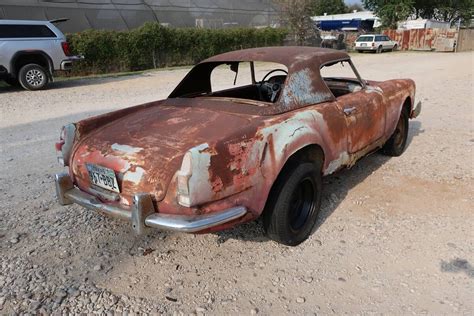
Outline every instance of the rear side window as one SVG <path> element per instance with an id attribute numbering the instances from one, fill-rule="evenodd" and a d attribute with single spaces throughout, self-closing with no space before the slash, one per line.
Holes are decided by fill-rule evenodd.
<path id="1" fill-rule="evenodd" d="M 47 26 L 43 25 L 16 25 L 11 24 L 7 25 L 0 25 L 0 38 L 55 38 L 56 36 L 53 31 L 50 30 Z"/>
<path id="2" fill-rule="evenodd" d="M 373 36 L 361 36 L 355 41 L 358 42 L 372 42 L 373 40 Z"/>
<path id="3" fill-rule="evenodd" d="M 376 42 L 383 41 L 383 37 L 381 36 L 376 36 L 375 39 Z"/>

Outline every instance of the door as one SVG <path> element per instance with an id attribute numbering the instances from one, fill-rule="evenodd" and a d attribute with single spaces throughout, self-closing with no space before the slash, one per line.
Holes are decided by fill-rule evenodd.
<path id="1" fill-rule="evenodd" d="M 360 76 L 355 67 L 350 60 L 324 65 L 321 69 L 321 76 L 328 87 L 336 98 L 336 102 L 338 107 L 345 119 L 346 125 L 348 146 L 347 151 L 351 154 L 364 150 L 369 151 L 379 139 L 383 137 L 385 129 L 385 112 L 384 99 L 381 91 L 371 86 L 367 86 Z"/>
<path id="2" fill-rule="evenodd" d="M 352 154 L 365 149 L 368 151 L 372 149 L 372 145 L 383 137 L 385 128 L 385 109 L 382 96 L 380 92 L 371 88 L 365 88 L 359 91 L 347 94 L 337 98 L 337 102 L 346 119 L 348 146 L 348 152 Z"/>
<path id="3" fill-rule="evenodd" d="M 384 49 L 389 50 L 393 49 L 394 43 L 388 36 L 384 36 L 383 39 L 384 37 Z"/>

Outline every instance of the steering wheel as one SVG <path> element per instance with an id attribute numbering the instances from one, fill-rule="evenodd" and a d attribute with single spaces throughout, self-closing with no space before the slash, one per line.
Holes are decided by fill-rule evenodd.
<path id="1" fill-rule="evenodd" d="M 260 95 L 260 99 L 263 99 L 262 90 L 261 88 L 264 86 L 266 87 L 268 96 L 269 96 L 271 102 L 274 102 L 281 90 L 281 84 L 277 83 L 274 83 L 266 82 L 266 80 L 269 76 L 275 72 L 279 71 L 284 72 L 287 76 L 288 74 L 287 70 L 281 69 L 274 69 L 267 73 L 263 78 L 258 87 L 259 95 Z"/>

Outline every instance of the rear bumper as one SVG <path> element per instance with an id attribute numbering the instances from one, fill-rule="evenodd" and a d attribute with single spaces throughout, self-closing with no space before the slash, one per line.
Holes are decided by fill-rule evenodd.
<path id="1" fill-rule="evenodd" d="M 162 214 L 156 212 L 153 205 L 151 196 L 148 194 L 135 194 L 133 201 L 133 206 L 129 209 L 122 208 L 108 204 L 102 202 L 94 196 L 82 191 L 74 186 L 68 174 L 62 173 L 55 176 L 56 191 L 58 200 L 61 205 L 78 204 L 88 209 L 99 212 L 111 217 L 129 221 L 137 234 L 142 234 L 146 228 L 152 228 L 190 233 L 201 231 L 216 226 L 220 225 L 239 218 L 243 216 L 247 213 L 247 209 L 242 206 L 233 207 L 217 213 L 191 216 Z"/>
<path id="2" fill-rule="evenodd" d="M 60 70 L 71 70 L 73 66 L 73 63 L 84 59 L 84 56 L 70 56 L 69 58 L 62 61 L 60 65 Z"/>
<path id="3" fill-rule="evenodd" d="M 376 47 L 368 46 L 366 47 L 355 47 L 355 50 L 358 51 L 374 51 L 378 48 Z"/>

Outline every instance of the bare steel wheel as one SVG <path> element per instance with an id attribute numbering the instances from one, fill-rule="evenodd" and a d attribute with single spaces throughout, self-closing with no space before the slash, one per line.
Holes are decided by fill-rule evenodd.
<path id="1" fill-rule="evenodd" d="M 21 84 L 25 89 L 30 90 L 39 90 L 44 88 L 47 84 L 49 80 L 47 73 L 43 67 L 37 64 L 27 64 L 21 68 L 18 77 Z"/>

